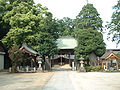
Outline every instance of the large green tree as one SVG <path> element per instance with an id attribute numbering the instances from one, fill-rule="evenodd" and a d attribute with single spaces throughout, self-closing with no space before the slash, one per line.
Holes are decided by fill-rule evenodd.
<path id="1" fill-rule="evenodd" d="M 41 7 L 43 6 L 40 4 L 36 5 L 32 5 L 26 2 L 22 2 L 18 3 L 16 0 L 15 2 L 12 3 L 16 6 L 13 9 L 5 14 L 4 17 L 3 16 L 5 22 L 9 22 L 10 26 L 11 26 L 10 30 L 7 34 L 3 40 L 3 42 L 9 47 L 13 47 L 11 46 L 16 45 L 20 46 L 23 44 L 21 43 L 26 43 L 31 45 L 33 44 L 32 40 L 35 38 L 36 34 L 40 32 L 44 32 L 48 33 L 54 37 L 55 38 L 57 38 L 58 37 L 57 30 L 54 28 L 57 27 L 55 23 L 53 22 L 55 22 L 52 18 L 52 14 L 46 10 L 49 10 L 45 7 Z"/>
<path id="2" fill-rule="evenodd" d="M 19 45 L 17 46 L 23 45 L 21 44 L 29 40 L 29 36 L 34 35 L 34 34 L 38 29 L 36 25 L 39 19 L 38 16 L 33 14 L 32 10 L 34 10 L 34 7 L 25 2 L 22 2 L 18 4 L 16 0 L 13 4 L 14 4 L 13 7 L 14 5 L 13 9 L 5 14 L 4 17 L 3 16 L 5 22 L 8 22 L 11 27 L 8 33 L 7 32 L 7 36 L 3 39 L 3 41 L 8 47 L 12 47 L 14 45 Z"/>
<path id="3" fill-rule="evenodd" d="M 78 45 L 75 50 L 76 50 L 76 55 L 78 59 L 81 55 L 85 58 L 88 59 L 89 59 L 89 55 L 92 53 L 94 53 L 98 56 L 100 57 L 100 56 L 104 54 L 106 47 L 105 49 L 105 44 L 103 40 L 103 36 L 100 31 L 99 33 L 97 30 L 93 30 L 89 28 L 89 29 L 84 30 L 82 29 L 78 29 L 80 30 L 76 31 L 76 38 L 78 42 Z"/>
<path id="4" fill-rule="evenodd" d="M 78 15 L 77 14 L 76 21 L 76 28 L 82 29 L 86 29 L 90 28 L 94 30 L 102 30 L 102 24 L 103 22 L 101 18 L 100 19 L 100 14 L 98 13 L 96 9 L 93 5 L 94 4 L 89 4 L 89 2 L 86 6 L 85 4 L 84 6 Z"/>
<path id="5" fill-rule="evenodd" d="M 58 24 L 57 24 L 56 20 L 53 19 L 52 15 L 48 10 L 46 7 L 44 7 L 40 4 L 35 5 L 33 1 L 31 0 L 17 0 L 11 3 L 11 4 L 13 7 L 10 11 L 6 12 L 4 16 L 3 17 L 4 22 L 7 22 L 10 26 L 9 32 L 7 34 L 2 40 L 6 45 L 9 49 L 10 48 L 15 45 L 20 46 L 24 43 L 26 43 L 35 49 L 43 56 L 49 56 L 54 54 L 57 48 L 57 46 L 55 42 L 56 40 L 59 36 L 57 28 L 58 28 Z"/>
<path id="6" fill-rule="evenodd" d="M 9 31 L 10 27 L 9 23 L 4 21 L 3 18 L 3 17 L 6 13 L 7 12 L 11 10 L 12 9 L 12 5 L 11 5 L 8 3 L 6 2 L 9 0 L 0 0 L 0 40 L 5 36 L 8 31 Z"/>
<path id="7" fill-rule="evenodd" d="M 73 19 L 71 19 L 68 17 L 64 17 L 63 19 L 57 20 L 57 22 L 59 26 L 59 35 L 62 36 L 72 36 L 74 31 L 74 25 L 75 27 L 74 23 L 75 24 Z"/>
<path id="8" fill-rule="evenodd" d="M 108 34 L 109 35 L 113 34 L 111 35 L 113 35 L 112 40 L 112 41 L 116 41 L 118 45 L 120 42 L 120 0 L 118 0 L 117 6 L 116 4 L 113 8 L 114 10 L 114 11 L 111 18 L 112 18 L 112 19 L 109 25 L 108 26 L 108 27 L 110 30 Z"/>
<path id="9" fill-rule="evenodd" d="M 104 54 L 105 50 L 105 44 L 104 42 L 102 33 L 99 31 L 102 31 L 102 22 L 103 22 L 101 18 L 100 19 L 99 14 L 96 9 L 96 8 L 93 7 L 93 4 L 89 4 L 88 2 L 88 4 L 84 6 L 76 18 L 75 23 L 76 24 L 75 27 L 75 38 L 76 38 L 78 42 L 78 46 L 76 48 L 76 55 L 78 58 L 82 55 L 87 59 L 88 59 L 90 54 L 93 53 L 97 55 L 95 56 L 100 56 Z"/>
<path id="10" fill-rule="evenodd" d="M 0 0 L 0 39 L 2 39 L 9 31 L 11 27 L 11 26 L 8 21 L 7 23 L 4 19 L 4 15 L 6 15 L 6 13 L 7 13 L 13 9 L 14 7 L 18 5 L 18 3 L 25 2 L 31 4 L 29 5 L 33 5 L 34 4 L 33 0 Z M 15 1 L 15 2 L 14 3 L 14 1 Z"/>

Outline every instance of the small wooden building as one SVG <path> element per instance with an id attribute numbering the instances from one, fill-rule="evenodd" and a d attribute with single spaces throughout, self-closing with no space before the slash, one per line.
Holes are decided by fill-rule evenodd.
<path id="1" fill-rule="evenodd" d="M 26 63 L 23 63 L 25 66 L 36 67 L 36 64 L 38 64 L 36 60 L 36 59 L 38 55 L 38 53 L 26 44 L 23 44 L 21 48 L 20 49 L 24 54 L 25 58 L 27 59 Z"/>
<path id="2" fill-rule="evenodd" d="M 107 50 L 105 54 L 101 57 L 101 62 L 102 68 L 104 68 L 106 70 L 119 70 L 119 68 L 120 68 L 118 64 L 119 64 L 118 61 L 119 59 L 120 61 L 120 57 L 116 54 L 118 54 L 118 52 L 114 52 L 114 50 Z"/>

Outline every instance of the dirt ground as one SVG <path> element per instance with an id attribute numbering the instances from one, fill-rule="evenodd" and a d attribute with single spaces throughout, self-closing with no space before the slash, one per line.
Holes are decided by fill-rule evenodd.
<path id="1" fill-rule="evenodd" d="M 0 72 L 0 90 L 42 90 L 43 87 L 52 76 L 53 74 L 53 72 L 49 72 L 41 73 L 42 72 L 38 73 L 13 73 L 15 74 L 8 73 Z"/>

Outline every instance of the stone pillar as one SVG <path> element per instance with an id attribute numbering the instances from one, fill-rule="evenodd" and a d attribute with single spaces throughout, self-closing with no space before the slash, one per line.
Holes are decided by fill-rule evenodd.
<path id="1" fill-rule="evenodd" d="M 36 68 L 34 66 L 33 71 L 34 72 L 36 72 Z"/>
<path id="2" fill-rule="evenodd" d="M 73 61 L 72 63 L 72 68 L 73 72 L 75 70 L 75 66 Z"/>
<path id="3" fill-rule="evenodd" d="M 42 71 L 42 65 L 41 67 L 42 62 L 40 61 L 38 61 L 39 67 L 38 66 L 38 71 Z"/>
<path id="4" fill-rule="evenodd" d="M 12 68 L 10 66 L 9 71 L 10 72 L 12 72 Z"/>
<path id="5" fill-rule="evenodd" d="M 17 66 L 17 70 L 19 73 L 20 69 L 19 66 Z"/>
<path id="6" fill-rule="evenodd" d="M 29 67 L 27 65 L 26 67 L 26 72 L 28 72 L 29 71 Z"/>

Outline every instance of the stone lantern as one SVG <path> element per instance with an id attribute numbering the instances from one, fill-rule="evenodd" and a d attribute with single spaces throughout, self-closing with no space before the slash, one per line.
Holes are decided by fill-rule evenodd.
<path id="1" fill-rule="evenodd" d="M 79 71 L 82 72 L 86 72 L 85 68 L 84 67 L 84 58 L 82 56 L 79 58 L 80 62 L 80 67 Z"/>
<path id="2" fill-rule="evenodd" d="M 37 57 L 38 63 L 39 64 L 38 71 L 42 71 L 42 65 L 41 67 L 42 64 L 42 60 L 41 62 L 42 58 L 41 57 Z"/>

